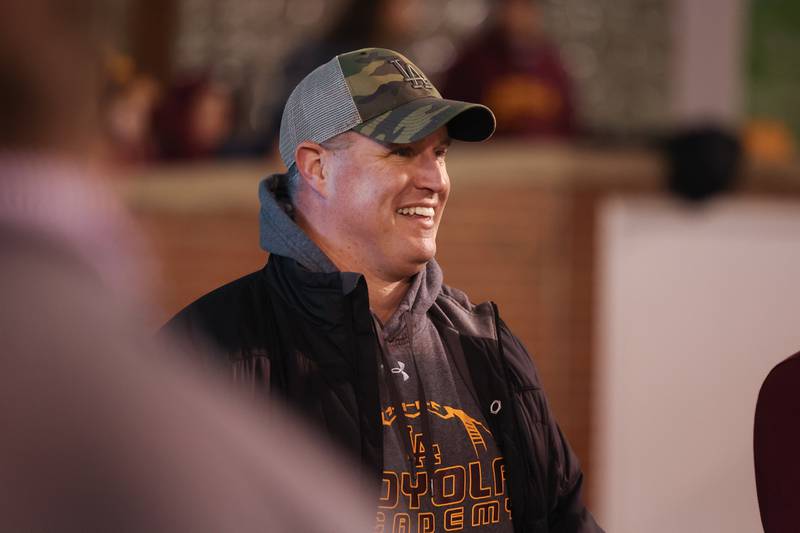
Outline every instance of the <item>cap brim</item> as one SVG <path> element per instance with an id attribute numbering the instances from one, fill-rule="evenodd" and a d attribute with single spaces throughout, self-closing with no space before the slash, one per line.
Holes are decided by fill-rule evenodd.
<path id="1" fill-rule="evenodd" d="M 414 142 L 429 135 L 441 127 L 446 125 L 451 138 L 462 141 L 475 142 L 483 141 L 491 137 L 495 129 L 495 117 L 489 108 L 483 105 L 431 97 L 425 97 L 409 102 L 366 121 L 351 129 L 381 143 L 405 144 Z"/>

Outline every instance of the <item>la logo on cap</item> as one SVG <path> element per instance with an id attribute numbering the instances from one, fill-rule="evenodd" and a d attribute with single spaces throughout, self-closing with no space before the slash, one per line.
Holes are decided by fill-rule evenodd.
<path id="1" fill-rule="evenodd" d="M 411 83 L 412 87 L 416 89 L 432 89 L 432 84 L 418 71 L 411 64 L 407 63 L 404 64 L 401 59 L 397 58 L 390 61 L 400 72 L 404 77 L 403 81 Z"/>

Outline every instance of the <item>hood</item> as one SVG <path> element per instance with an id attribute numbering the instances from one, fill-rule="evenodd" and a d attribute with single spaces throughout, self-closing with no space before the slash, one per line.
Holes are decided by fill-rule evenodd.
<path id="1" fill-rule="evenodd" d="M 401 334 L 406 326 L 412 329 L 409 333 L 413 334 L 415 326 L 418 322 L 418 317 L 425 315 L 434 303 L 441 291 L 443 276 L 441 269 L 435 260 L 431 259 L 422 270 L 413 277 L 411 285 L 407 293 L 394 313 L 383 327 L 387 340 L 393 340 Z"/>
<path id="2" fill-rule="evenodd" d="M 330 273 L 337 272 L 337 268 L 330 260 L 293 220 L 292 215 L 293 208 L 289 198 L 285 174 L 274 174 L 261 181 L 259 185 L 260 213 L 260 247 L 268 252 L 293 259 L 309 271 L 313 272 Z"/>

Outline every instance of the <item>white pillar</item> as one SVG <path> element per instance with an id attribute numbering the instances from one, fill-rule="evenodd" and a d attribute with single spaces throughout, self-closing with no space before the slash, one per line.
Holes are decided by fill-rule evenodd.
<path id="1" fill-rule="evenodd" d="M 746 62 L 748 0 L 672 0 L 671 25 L 672 44 L 671 83 L 673 113 L 676 125 L 712 120 L 733 125 L 740 123 L 744 110 L 743 93 Z"/>

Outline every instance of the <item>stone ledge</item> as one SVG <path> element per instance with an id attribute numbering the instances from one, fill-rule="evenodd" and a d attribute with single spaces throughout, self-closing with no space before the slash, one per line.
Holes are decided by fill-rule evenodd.
<path id="1" fill-rule="evenodd" d="M 448 171 L 455 186 L 503 183 L 523 184 L 527 186 L 560 191 L 627 192 L 657 192 L 661 190 L 665 172 L 664 160 L 657 152 L 645 149 L 602 149 L 553 144 L 532 145 L 518 142 L 498 142 L 482 145 L 457 144 L 448 159 Z M 155 166 L 130 171 L 120 185 L 124 196 L 133 209 L 185 212 L 240 210 L 254 210 L 258 208 L 257 187 L 261 178 L 282 168 L 276 160 L 243 160 Z M 747 163 L 739 190 L 744 193 L 800 194 L 800 164 L 784 165 L 770 165 Z"/>

